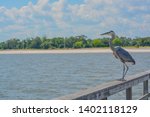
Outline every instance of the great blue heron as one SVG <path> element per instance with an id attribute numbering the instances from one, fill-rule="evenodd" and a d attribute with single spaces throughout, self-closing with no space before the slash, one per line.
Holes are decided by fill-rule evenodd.
<path id="1" fill-rule="evenodd" d="M 127 65 L 127 63 L 130 63 L 134 65 L 135 63 L 135 61 L 129 53 L 125 50 L 119 46 L 114 47 L 112 43 L 113 40 L 115 39 L 116 35 L 114 31 L 111 31 L 107 32 L 100 35 L 107 35 L 111 36 L 111 39 L 109 41 L 109 45 L 112 51 L 113 51 L 113 55 L 123 63 L 123 75 L 121 80 L 124 80 L 124 78 L 129 68 Z"/>

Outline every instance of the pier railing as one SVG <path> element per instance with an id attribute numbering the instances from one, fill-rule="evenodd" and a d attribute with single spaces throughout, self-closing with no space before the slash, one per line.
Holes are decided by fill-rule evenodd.
<path id="1" fill-rule="evenodd" d="M 147 100 L 150 96 L 150 94 L 148 90 L 148 82 L 150 79 L 150 70 L 145 72 L 144 72 L 134 75 L 130 76 L 125 79 L 125 81 L 116 80 L 111 82 L 99 85 L 85 90 L 80 91 L 76 93 L 60 97 L 56 99 L 63 100 L 107 100 L 109 96 L 113 95 L 121 91 L 126 90 L 126 95 L 125 93 L 126 99 L 127 100 L 132 100 L 132 87 L 139 84 L 139 83 L 143 83 L 143 96 L 138 99 L 143 100 Z"/>

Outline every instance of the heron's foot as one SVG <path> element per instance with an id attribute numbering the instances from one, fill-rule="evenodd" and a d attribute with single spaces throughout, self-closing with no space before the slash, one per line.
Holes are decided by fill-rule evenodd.
<path id="1" fill-rule="evenodd" d="M 121 81 L 127 81 L 123 78 L 117 80 Z"/>

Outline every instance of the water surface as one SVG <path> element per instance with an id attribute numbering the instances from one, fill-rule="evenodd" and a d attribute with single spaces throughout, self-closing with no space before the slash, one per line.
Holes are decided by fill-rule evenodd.
<path id="1" fill-rule="evenodd" d="M 60 96 L 65 95 L 79 91 L 79 90 L 88 88 L 96 85 L 101 84 L 117 79 L 121 78 L 122 74 L 122 64 L 117 59 L 113 57 L 111 53 L 90 53 L 88 54 L 14 54 L 0 55 L 0 99 L 52 99 Z M 132 53 L 132 55 L 136 61 L 136 65 L 130 67 L 129 71 L 127 75 L 131 75 L 148 70 L 150 69 L 150 53 Z M 135 86 L 133 90 L 134 94 L 134 99 L 137 99 L 142 93 L 142 83 L 141 85 Z M 111 99 L 125 99 L 124 91 L 109 98 Z"/>

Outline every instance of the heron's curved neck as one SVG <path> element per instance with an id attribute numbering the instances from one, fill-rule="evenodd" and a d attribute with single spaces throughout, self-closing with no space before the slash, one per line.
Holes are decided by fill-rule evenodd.
<path id="1" fill-rule="evenodd" d="M 109 40 L 109 45 L 112 51 L 114 51 L 114 46 L 112 42 L 115 38 L 115 35 L 112 35 L 110 41 Z"/>

